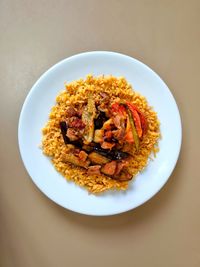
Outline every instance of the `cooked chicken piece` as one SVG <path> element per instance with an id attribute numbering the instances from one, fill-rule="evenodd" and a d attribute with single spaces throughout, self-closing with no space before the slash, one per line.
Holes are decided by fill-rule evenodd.
<path id="1" fill-rule="evenodd" d="M 104 141 L 101 145 L 102 148 L 105 149 L 112 149 L 115 145 L 115 143 L 111 143 Z"/>
<path id="2" fill-rule="evenodd" d="M 110 130 L 106 131 L 105 132 L 104 137 L 106 140 L 110 140 L 112 137 L 112 131 Z"/>
<path id="3" fill-rule="evenodd" d="M 90 175 L 100 175 L 100 170 L 101 166 L 99 165 L 95 165 L 93 166 L 89 166 L 88 169 L 87 173 Z"/>
<path id="4" fill-rule="evenodd" d="M 66 111 L 66 116 L 68 117 L 72 117 L 77 115 L 77 111 L 72 107 L 69 107 Z"/>
<path id="5" fill-rule="evenodd" d="M 121 171 L 120 175 L 118 177 L 116 176 L 113 178 L 118 180 L 121 181 L 128 181 L 132 179 L 132 175 L 129 173 L 127 172 L 129 171 L 124 170 L 122 171 Z"/>
<path id="6" fill-rule="evenodd" d="M 74 117 L 70 118 L 68 125 L 69 123 L 69 127 L 75 128 L 78 129 L 84 129 L 85 127 L 85 125 L 81 119 L 77 117 Z"/>
<path id="7" fill-rule="evenodd" d="M 76 156 L 79 157 L 80 149 L 79 148 L 75 148 L 72 153 Z"/>
<path id="8" fill-rule="evenodd" d="M 76 135 L 76 131 L 72 128 L 68 128 L 67 131 L 67 137 L 71 140 L 69 141 L 74 141 L 78 140 L 78 136 Z"/>
<path id="9" fill-rule="evenodd" d="M 99 130 L 95 130 L 94 137 L 94 142 L 99 143 L 103 142 L 103 140 L 104 130 L 100 129 Z"/>
<path id="10" fill-rule="evenodd" d="M 83 150 L 79 152 L 78 156 L 81 161 L 86 161 L 86 160 L 88 156 L 88 154 L 84 151 Z"/>
<path id="11" fill-rule="evenodd" d="M 101 155 L 96 152 L 91 152 L 93 153 L 90 153 L 88 157 L 91 161 L 92 163 L 99 164 L 101 165 L 109 162 L 110 160 L 107 158 Z"/>
<path id="12" fill-rule="evenodd" d="M 120 115 L 115 115 L 117 116 L 113 117 L 113 121 L 115 126 L 117 129 L 118 130 L 113 130 L 112 132 L 115 138 L 119 140 L 123 139 L 125 132 L 125 120 L 126 118 L 124 116 Z"/>
<path id="13" fill-rule="evenodd" d="M 124 128 L 120 128 L 116 130 L 111 131 L 113 132 L 112 133 L 115 139 L 116 138 L 118 140 L 122 140 L 124 136 L 125 132 L 125 129 Z"/>
<path id="14" fill-rule="evenodd" d="M 89 166 L 90 162 L 89 160 L 83 161 L 78 157 L 72 154 L 66 154 L 62 156 L 62 159 L 64 162 L 68 162 L 73 164 L 77 166 L 83 167 L 87 169 Z"/>
<path id="15" fill-rule="evenodd" d="M 116 161 L 112 161 L 108 163 L 107 163 L 101 168 L 101 172 L 105 174 L 106 175 L 110 176 L 114 175 L 115 171 L 116 171 L 117 163 Z"/>
<path id="16" fill-rule="evenodd" d="M 117 115 L 113 117 L 113 122 L 116 127 L 119 128 L 121 127 L 121 119 L 122 117 L 118 115 Z"/>
<path id="17" fill-rule="evenodd" d="M 117 163 L 117 167 L 116 168 L 115 175 L 119 175 L 123 168 L 128 166 L 128 162 L 123 160 L 118 162 Z"/>

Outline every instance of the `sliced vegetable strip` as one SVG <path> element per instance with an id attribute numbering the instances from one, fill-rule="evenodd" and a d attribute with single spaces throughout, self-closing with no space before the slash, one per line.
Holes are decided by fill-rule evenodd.
<path id="1" fill-rule="evenodd" d="M 139 115 L 141 128 L 142 130 L 142 135 L 144 135 L 146 133 L 147 129 L 147 123 L 146 119 L 144 115 L 138 108 L 138 107 L 133 104 L 129 102 L 127 102 L 127 106 L 128 105 L 132 112 L 137 111 L 137 112 Z"/>
<path id="2" fill-rule="evenodd" d="M 95 101 L 93 100 L 91 96 L 88 98 L 88 102 L 87 105 L 84 110 L 82 114 L 82 120 L 85 125 L 84 138 L 85 143 L 88 144 L 92 142 L 93 141 L 94 131 L 94 120 L 96 113 Z"/>
<path id="3" fill-rule="evenodd" d="M 134 123 L 134 118 L 133 120 L 132 114 L 128 107 L 126 105 L 127 109 L 126 108 L 129 119 L 130 123 L 133 136 L 137 152 L 139 149 L 139 141 L 140 143 L 139 139 Z"/>

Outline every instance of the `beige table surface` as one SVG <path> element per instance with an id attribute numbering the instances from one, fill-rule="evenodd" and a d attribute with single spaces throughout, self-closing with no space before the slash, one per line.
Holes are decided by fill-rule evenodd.
<path id="1" fill-rule="evenodd" d="M 0 267 L 16 267 L 91 266 L 164 267 L 191 267 L 200 266 L 200 177 L 199 173 L 200 159 L 198 138 L 200 130 L 199 110 L 200 88 L 200 1 L 169 0 L 117 1 L 112 0 L 62 1 L 0 0 L 0 85 L 0 198 Z M 110 217 L 94 217 L 79 215 L 61 208 L 46 198 L 31 181 L 23 165 L 18 151 L 17 134 L 18 119 L 23 102 L 28 92 L 39 76 L 51 66 L 62 59 L 77 53 L 91 50 L 107 50 L 121 52 L 137 58 L 151 67 L 165 80 L 175 97 L 180 109 L 183 125 L 183 142 L 180 157 L 176 168 L 166 186 L 150 201 L 137 209 L 124 214 Z"/>

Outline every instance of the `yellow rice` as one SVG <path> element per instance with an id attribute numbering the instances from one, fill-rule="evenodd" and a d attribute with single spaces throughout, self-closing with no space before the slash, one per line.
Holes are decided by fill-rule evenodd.
<path id="1" fill-rule="evenodd" d="M 127 190 L 129 182 L 125 181 L 121 182 L 110 178 L 102 174 L 100 175 L 88 175 L 85 169 L 71 165 L 72 164 L 62 162 L 61 155 L 68 152 L 64 143 L 61 133 L 59 123 L 64 118 L 67 107 L 74 105 L 84 105 L 87 101 L 88 94 L 92 94 L 95 100 L 101 100 L 100 92 L 104 92 L 108 94 L 111 100 L 118 98 L 128 101 L 136 105 L 145 116 L 149 127 L 140 144 L 139 152 L 135 153 L 135 149 L 133 144 L 133 151 L 131 159 L 128 169 L 133 175 L 134 178 L 147 164 L 151 154 L 155 155 L 158 150 L 158 140 L 160 137 L 159 123 L 156 112 L 149 106 L 146 99 L 138 93 L 133 90 L 130 84 L 128 84 L 125 78 L 121 77 L 105 76 L 93 77 L 92 75 L 88 75 L 85 80 L 82 79 L 74 81 L 65 85 L 65 90 L 58 95 L 56 99 L 56 105 L 52 107 L 48 122 L 42 131 L 43 135 L 42 142 L 42 147 L 43 153 L 51 158 L 53 164 L 58 172 L 59 172 L 68 180 L 75 182 L 77 185 L 85 187 L 90 193 L 99 193 L 109 189 Z"/>

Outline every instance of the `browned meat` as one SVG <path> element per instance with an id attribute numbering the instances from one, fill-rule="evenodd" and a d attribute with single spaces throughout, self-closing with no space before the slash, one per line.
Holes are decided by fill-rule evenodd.
<path id="1" fill-rule="evenodd" d="M 69 127 L 71 127 L 77 129 L 84 129 L 85 127 L 85 125 L 81 119 L 77 117 L 71 117 L 69 120 Z"/>
<path id="2" fill-rule="evenodd" d="M 117 115 L 113 117 L 113 122 L 116 127 L 117 128 L 121 127 L 121 116 Z"/>
<path id="3" fill-rule="evenodd" d="M 92 162 L 96 164 L 100 164 L 101 165 L 109 162 L 110 160 L 107 158 L 101 155 L 96 152 L 91 152 L 93 153 L 90 153 L 88 157 L 91 161 Z"/>
<path id="4" fill-rule="evenodd" d="M 68 117 L 72 117 L 77 115 L 77 111 L 72 107 L 69 107 L 66 111 L 66 116 Z"/>
<path id="5" fill-rule="evenodd" d="M 117 167 L 116 168 L 115 175 L 119 175 L 123 168 L 127 166 L 128 166 L 128 162 L 123 160 L 124 161 L 117 162 Z"/>
<path id="6" fill-rule="evenodd" d="M 105 132 L 104 137 L 106 140 L 110 140 L 112 137 L 112 132 L 113 131 L 109 130 Z"/>
<path id="7" fill-rule="evenodd" d="M 125 118 L 121 115 L 115 115 L 117 116 L 113 117 L 113 122 L 115 126 L 117 129 L 118 130 L 113 130 L 112 132 L 114 137 L 119 140 L 123 139 L 125 132 Z"/>
<path id="8" fill-rule="evenodd" d="M 89 166 L 88 169 L 87 173 L 90 175 L 100 175 L 100 170 L 101 166 L 99 165 L 95 165 L 93 166 Z"/>
<path id="9" fill-rule="evenodd" d="M 75 148 L 73 151 L 73 154 L 78 157 L 79 157 L 80 149 L 79 148 Z"/>
<path id="10" fill-rule="evenodd" d="M 127 170 L 123 170 L 123 172 L 122 170 L 119 176 L 115 176 L 115 180 L 116 179 L 120 181 L 128 181 L 132 179 L 132 175 L 130 173 L 129 174 Z"/>
<path id="11" fill-rule="evenodd" d="M 102 148 L 105 149 L 112 149 L 115 145 L 115 143 L 111 143 L 104 141 L 101 145 Z"/>
<path id="12" fill-rule="evenodd" d="M 69 141 L 74 141 L 78 140 L 78 137 L 75 130 L 72 128 L 68 128 L 67 131 L 67 137 L 71 140 Z"/>
<path id="13" fill-rule="evenodd" d="M 125 129 L 124 128 L 120 128 L 116 130 L 111 131 L 113 132 L 112 133 L 115 139 L 116 138 L 118 140 L 122 140 L 124 136 L 125 132 Z"/>
<path id="14" fill-rule="evenodd" d="M 74 165 L 82 167 L 87 168 L 89 167 L 90 161 L 88 160 L 84 161 L 80 160 L 80 158 L 72 154 L 66 154 L 62 156 L 62 160 L 65 162 L 68 162 L 74 164 Z"/>
<path id="15" fill-rule="evenodd" d="M 86 161 L 86 160 L 88 156 L 88 154 L 84 151 L 83 150 L 79 152 L 78 157 L 79 157 L 81 161 Z"/>
<path id="16" fill-rule="evenodd" d="M 110 176 L 114 175 L 114 174 L 116 170 L 117 165 L 116 161 L 112 161 L 108 163 L 107 163 L 101 168 L 101 172 L 105 174 L 106 175 Z"/>

